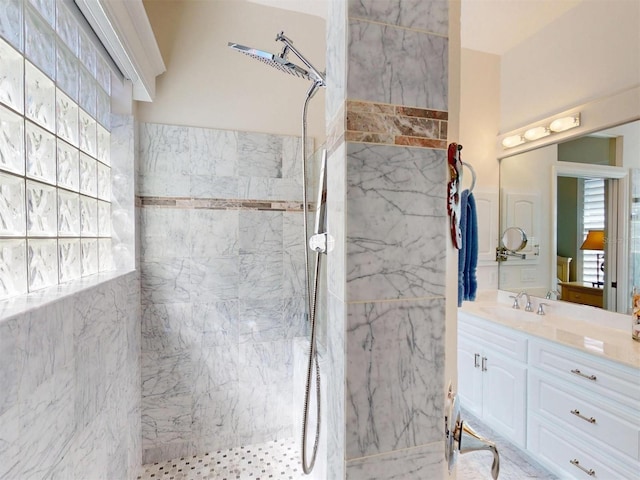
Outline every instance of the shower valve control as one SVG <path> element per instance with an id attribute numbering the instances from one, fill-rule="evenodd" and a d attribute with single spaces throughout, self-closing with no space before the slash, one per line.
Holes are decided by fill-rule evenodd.
<path id="1" fill-rule="evenodd" d="M 310 249 L 316 252 L 321 253 L 326 253 L 332 250 L 334 239 L 329 234 L 325 232 L 316 234 L 310 237 L 309 241 L 309 245 Z"/>

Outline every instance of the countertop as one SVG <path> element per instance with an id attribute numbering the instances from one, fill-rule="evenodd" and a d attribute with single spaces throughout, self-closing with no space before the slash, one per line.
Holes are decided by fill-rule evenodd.
<path id="1" fill-rule="evenodd" d="M 492 297 L 488 295 L 476 302 L 464 302 L 459 310 L 521 332 L 583 351 L 640 370 L 640 342 L 633 340 L 631 336 L 631 315 L 617 314 L 582 305 L 566 305 L 565 302 L 543 301 L 549 304 L 546 315 L 536 315 L 538 299 L 532 299 L 535 311 L 513 310 L 507 296 L 500 293 Z"/>

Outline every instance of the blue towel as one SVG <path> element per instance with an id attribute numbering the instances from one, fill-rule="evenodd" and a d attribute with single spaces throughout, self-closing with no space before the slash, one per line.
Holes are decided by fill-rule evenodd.
<path id="1" fill-rule="evenodd" d="M 477 282 L 476 271 L 478 256 L 478 236 L 477 217 L 475 201 L 472 193 L 468 190 L 464 190 L 461 195 L 461 211 L 460 226 L 462 237 L 461 248 L 459 249 L 458 276 L 458 306 L 461 306 L 463 300 L 476 300 Z"/>

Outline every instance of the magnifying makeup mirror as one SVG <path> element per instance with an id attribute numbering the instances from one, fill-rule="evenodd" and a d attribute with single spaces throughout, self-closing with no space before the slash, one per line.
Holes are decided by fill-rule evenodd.
<path id="1" fill-rule="evenodd" d="M 514 256 L 522 259 L 526 259 L 526 254 L 516 253 L 521 251 L 526 247 L 528 240 L 525 231 L 519 227 L 508 227 L 502 234 L 500 245 L 496 250 L 496 260 L 501 261 L 506 261 L 508 256 Z"/>
<path id="2" fill-rule="evenodd" d="M 518 252 L 522 250 L 526 247 L 528 241 L 527 236 L 523 229 L 516 227 L 508 227 L 504 232 L 501 239 L 501 243 L 502 247 L 511 252 Z"/>

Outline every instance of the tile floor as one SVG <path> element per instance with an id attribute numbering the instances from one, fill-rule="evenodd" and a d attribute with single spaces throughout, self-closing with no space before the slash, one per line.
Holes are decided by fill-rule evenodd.
<path id="1" fill-rule="evenodd" d="M 270 479 L 285 480 L 301 480 L 305 478 L 300 465 L 298 441 L 294 439 L 286 439 L 258 445 L 240 447 L 197 455 L 143 466 L 137 480 L 266 480 Z M 500 479 L 511 480 L 529 480 L 533 479 L 556 480 L 557 478 L 516 448 L 510 445 L 507 440 L 483 425 L 468 413 L 463 412 L 463 418 L 480 434 L 493 440 L 498 446 L 501 457 Z M 480 451 L 458 456 L 458 480 L 491 480 L 490 468 L 493 456 L 490 452 Z"/>
<path id="2" fill-rule="evenodd" d="M 300 480 L 304 477 L 300 464 L 298 442 L 292 438 L 256 445 L 239 447 L 166 461 L 143 466 L 143 471 L 136 479 L 141 480 L 266 480 L 270 479 L 287 480 Z"/>

